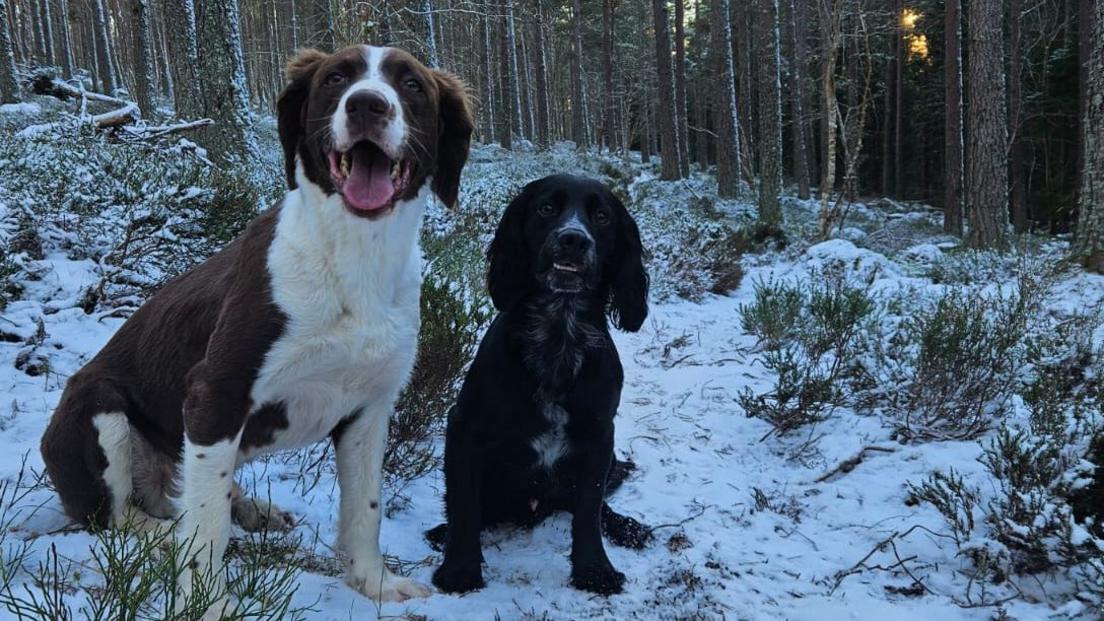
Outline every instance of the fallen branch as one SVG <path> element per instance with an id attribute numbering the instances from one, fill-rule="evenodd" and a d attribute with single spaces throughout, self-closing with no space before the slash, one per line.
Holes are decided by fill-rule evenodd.
<path id="1" fill-rule="evenodd" d="M 138 121 L 140 117 L 140 112 L 138 106 L 133 103 L 127 103 L 122 107 L 112 111 L 89 117 L 88 122 L 100 129 L 104 129 L 124 125 Z"/>
<path id="2" fill-rule="evenodd" d="M 816 484 L 825 482 L 839 474 L 845 474 L 850 472 L 857 466 L 863 462 L 866 456 L 867 452 L 873 452 L 892 453 L 896 451 L 893 447 L 873 446 L 867 446 L 862 449 L 854 456 L 845 460 L 831 470 L 822 475 L 815 480 Z"/>
<path id="3" fill-rule="evenodd" d="M 144 139 L 151 139 L 161 137 L 170 134 L 194 130 L 209 126 L 215 123 L 210 119 L 205 118 L 199 120 L 183 122 L 169 125 L 151 126 L 137 126 L 124 128 L 127 133 L 134 137 Z"/>
<path id="4" fill-rule="evenodd" d="M 32 88 L 35 93 L 49 95 L 63 100 L 84 98 L 88 100 L 121 105 L 126 105 L 130 103 L 121 99 L 100 93 L 86 91 L 53 77 L 47 76 L 41 76 L 34 80 Z"/>

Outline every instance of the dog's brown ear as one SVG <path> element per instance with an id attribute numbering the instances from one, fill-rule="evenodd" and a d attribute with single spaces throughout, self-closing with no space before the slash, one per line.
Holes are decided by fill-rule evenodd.
<path id="1" fill-rule="evenodd" d="M 450 73 L 438 70 L 432 70 L 439 92 L 439 105 L 440 117 L 438 123 L 437 165 L 432 184 L 432 190 L 447 207 L 455 208 L 457 204 L 461 172 L 468 157 L 471 138 L 474 128 L 472 101 L 468 87 L 461 79 Z"/>
<path id="2" fill-rule="evenodd" d="M 305 110 L 310 84 L 315 72 L 324 60 L 328 58 L 328 54 L 314 49 L 302 49 L 288 63 L 285 70 L 287 85 L 278 97 L 276 104 L 279 136 L 284 151 L 286 175 L 289 189 L 295 189 L 297 185 L 295 178 L 295 160 L 298 147 L 305 133 Z"/>

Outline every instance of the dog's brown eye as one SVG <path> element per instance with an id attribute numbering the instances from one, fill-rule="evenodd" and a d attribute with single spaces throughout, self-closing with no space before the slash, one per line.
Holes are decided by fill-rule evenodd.
<path id="1" fill-rule="evenodd" d="M 595 222 L 599 225 L 607 225 L 610 221 L 610 214 L 605 211 L 598 211 L 594 216 Z"/>
<path id="2" fill-rule="evenodd" d="M 423 90 L 421 83 L 417 80 L 413 78 L 407 78 L 403 83 L 404 88 L 414 92 L 422 92 Z"/>
<path id="3" fill-rule="evenodd" d="M 554 206 L 548 203 L 543 203 L 538 207 L 537 211 L 539 215 L 546 217 L 553 216 L 556 212 Z"/>
<path id="4" fill-rule="evenodd" d="M 326 77 L 325 82 L 325 86 L 338 86 L 344 84 L 347 80 L 346 76 L 339 72 L 333 72 Z"/>

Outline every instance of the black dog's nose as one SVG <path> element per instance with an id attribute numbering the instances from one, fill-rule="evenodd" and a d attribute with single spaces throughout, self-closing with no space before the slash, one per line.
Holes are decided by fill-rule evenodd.
<path id="1" fill-rule="evenodd" d="M 590 249 L 592 242 L 590 238 L 582 231 L 575 229 L 568 229 L 559 233 L 557 237 L 557 242 L 560 250 L 566 252 L 577 254 L 581 254 L 586 252 Z"/>
<path id="2" fill-rule="evenodd" d="M 387 99 L 380 92 L 372 90 L 359 90 L 348 97 L 346 101 L 345 108 L 347 114 L 352 115 L 359 113 L 363 113 L 381 117 L 386 115 L 391 111 L 391 106 Z"/>

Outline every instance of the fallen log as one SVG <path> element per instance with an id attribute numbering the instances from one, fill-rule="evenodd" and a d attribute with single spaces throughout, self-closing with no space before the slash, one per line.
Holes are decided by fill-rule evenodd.
<path id="1" fill-rule="evenodd" d="M 86 91 L 54 77 L 43 75 L 34 80 L 32 87 L 35 93 L 53 96 L 63 100 L 72 99 L 83 99 L 113 104 L 122 106 L 131 103 L 121 99 L 100 93 Z"/>
<path id="2" fill-rule="evenodd" d="M 140 119 L 140 112 L 138 106 L 133 103 L 126 103 L 123 107 L 97 115 L 87 117 L 87 121 L 100 129 L 116 127 L 136 122 Z"/>

